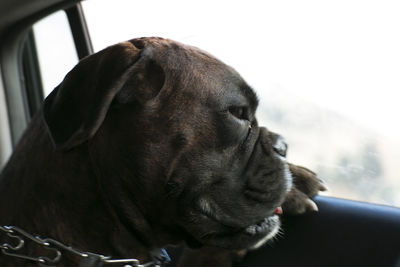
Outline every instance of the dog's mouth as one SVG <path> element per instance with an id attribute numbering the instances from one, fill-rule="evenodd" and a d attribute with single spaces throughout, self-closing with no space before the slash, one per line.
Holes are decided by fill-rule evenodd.
<path id="1" fill-rule="evenodd" d="M 251 235 L 261 234 L 264 233 L 264 234 L 270 232 L 272 228 L 276 227 L 276 220 L 279 220 L 279 216 L 277 216 L 282 214 L 282 209 L 281 207 L 277 207 L 275 211 L 275 215 L 269 216 L 257 223 L 249 226 L 245 228 L 245 232 Z"/>
<path id="2" fill-rule="evenodd" d="M 194 242 L 195 246 L 202 245 L 221 247 L 227 249 L 255 249 L 261 246 L 274 237 L 279 232 L 280 226 L 280 216 L 282 213 L 281 207 L 277 207 L 273 213 L 260 220 L 257 222 L 240 226 L 228 222 L 209 214 L 201 213 L 200 216 L 202 218 L 197 218 L 197 223 L 186 229 L 190 237 L 189 247 Z"/>
<path id="3" fill-rule="evenodd" d="M 256 243 L 249 247 L 249 249 L 256 249 L 262 246 L 271 239 L 275 237 L 278 232 L 279 234 L 280 225 L 280 221 L 277 215 L 275 215 L 264 219 L 262 222 L 256 225 L 252 225 L 246 228 L 246 233 L 248 233 L 251 235 L 259 235 L 263 234 L 264 236 L 256 242 Z"/>

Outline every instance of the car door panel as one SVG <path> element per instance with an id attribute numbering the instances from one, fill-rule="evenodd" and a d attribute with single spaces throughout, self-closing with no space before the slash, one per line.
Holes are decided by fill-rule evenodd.
<path id="1" fill-rule="evenodd" d="M 236 265 L 241 267 L 292 266 L 377 266 L 400 266 L 400 209 L 392 207 L 320 196 L 315 199 L 319 207 L 319 212 L 300 216 L 290 217 L 283 221 L 283 232 L 282 236 L 258 250 L 249 253 L 241 264 Z"/>

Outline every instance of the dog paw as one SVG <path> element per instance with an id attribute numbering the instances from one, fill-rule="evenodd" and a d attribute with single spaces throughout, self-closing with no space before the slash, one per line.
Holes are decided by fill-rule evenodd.
<path id="1" fill-rule="evenodd" d="M 316 173 L 304 167 L 296 165 L 289 163 L 289 169 L 292 174 L 293 178 L 293 184 L 292 188 L 287 195 L 282 207 L 285 214 L 294 215 L 301 214 L 310 211 L 318 211 L 318 208 L 316 204 L 312 199 L 314 197 L 321 191 L 326 191 L 327 189 L 322 180 L 317 177 Z"/>

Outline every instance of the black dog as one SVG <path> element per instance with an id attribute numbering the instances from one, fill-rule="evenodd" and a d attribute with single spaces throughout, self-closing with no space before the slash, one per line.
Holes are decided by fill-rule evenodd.
<path id="1" fill-rule="evenodd" d="M 0 182 L 0 225 L 15 225 L 31 233 L 52 238 L 79 250 L 94 252 L 118 258 L 135 258 L 143 262 L 152 261 L 151 251 L 169 244 L 177 244 L 185 240 L 191 246 L 211 246 L 237 250 L 258 247 L 276 234 L 280 225 L 278 215 L 280 208 L 296 213 L 316 208 L 310 198 L 324 187 L 311 171 L 285 163 L 286 146 L 280 136 L 258 125 L 255 116 L 258 101 L 254 93 L 236 71 L 199 49 L 160 38 L 142 38 L 114 45 L 82 60 L 46 99 L 42 108 L 35 116 L 1 175 Z M 82 257 L 65 252 L 56 266 L 77 266 Z M 0 254 L 0 266 L 27 266 L 27 262 Z M 38 256 L 44 249 L 32 243 L 23 253 Z M 291 173 L 295 175 L 293 188 Z"/>

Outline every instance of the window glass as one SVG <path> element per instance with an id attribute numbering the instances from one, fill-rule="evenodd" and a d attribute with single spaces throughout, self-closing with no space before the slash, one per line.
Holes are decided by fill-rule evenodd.
<path id="1" fill-rule="evenodd" d="M 44 94 L 46 96 L 61 82 L 66 74 L 78 61 L 77 53 L 76 52 L 73 39 L 69 25 L 68 20 L 64 11 L 60 11 L 49 16 L 35 24 L 33 28 L 34 30 L 36 44 L 41 72 Z"/>
<path id="2" fill-rule="evenodd" d="M 330 190 L 329 194 L 340 197 L 400 206 L 400 125 L 398 117 L 400 113 L 399 97 L 400 87 L 400 34 L 400 3 L 396 1 L 364 1 L 360 0 L 320 1 L 316 0 L 296 1 L 213 1 L 209 0 L 198 2 L 174 0 L 152 0 L 139 2 L 127 0 L 98 0 L 83 2 L 85 12 L 95 49 L 99 50 L 116 42 L 143 36 L 161 36 L 197 46 L 213 54 L 236 69 L 258 93 L 261 103 L 258 113 L 259 123 L 282 134 L 289 143 L 288 158 L 291 162 L 304 165 L 316 171 L 326 182 Z"/>

